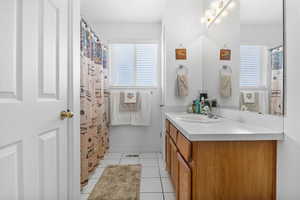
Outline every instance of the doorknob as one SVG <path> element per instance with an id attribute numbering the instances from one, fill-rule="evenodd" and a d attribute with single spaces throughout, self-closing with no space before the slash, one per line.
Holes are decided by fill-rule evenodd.
<path id="1" fill-rule="evenodd" d="M 61 111 L 60 116 L 62 121 L 63 120 L 67 118 L 69 119 L 73 118 L 74 114 L 75 113 L 70 112 L 70 110 L 66 110 L 68 111 Z"/>

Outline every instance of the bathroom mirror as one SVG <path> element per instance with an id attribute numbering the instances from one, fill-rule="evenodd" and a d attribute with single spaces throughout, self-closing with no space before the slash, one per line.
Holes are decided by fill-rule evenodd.
<path id="1" fill-rule="evenodd" d="M 266 114 L 279 115 L 283 114 L 283 59 L 283 0 L 250 0 L 240 0 L 240 24 L 241 29 L 240 64 L 240 88 L 241 92 L 240 99 L 240 109 Z"/>
<path id="2" fill-rule="evenodd" d="M 205 47 L 204 56 L 204 88 L 208 93 L 211 98 L 216 98 L 221 108 L 228 108 L 265 114 L 276 115 L 283 115 L 283 97 L 284 93 L 283 86 L 284 68 L 283 35 L 284 31 L 283 20 L 283 0 L 232 0 L 233 6 L 227 7 L 223 13 L 209 26 L 207 26 L 203 42 Z M 223 59 L 222 55 L 226 50 L 230 50 L 230 59 Z M 206 0 L 205 8 L 210 8 L 214 0 Z"/>

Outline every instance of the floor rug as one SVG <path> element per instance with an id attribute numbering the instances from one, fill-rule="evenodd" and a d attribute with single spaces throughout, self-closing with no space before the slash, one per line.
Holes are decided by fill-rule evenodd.
<path id="1" fill-rule="evenodd" d="M 140 191 L 141 169 L 141 165 L 109 165 L 104 171 L 102 175 L 89 197 L 88 200 L 140 200 Z"/>

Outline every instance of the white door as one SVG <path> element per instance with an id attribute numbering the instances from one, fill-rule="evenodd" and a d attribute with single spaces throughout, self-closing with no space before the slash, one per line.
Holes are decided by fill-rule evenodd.
<path id="1" fill-rule="evenodd" d="M 0 200 L 65 200 L 67 196 L 67 120 L 60 120 L 60 112 L 67 109 L 67 56 L 68 0 L 0 0 L 0 108 Z"/>

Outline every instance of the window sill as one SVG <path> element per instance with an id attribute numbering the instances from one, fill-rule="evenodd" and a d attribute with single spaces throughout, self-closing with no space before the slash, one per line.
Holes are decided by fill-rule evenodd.
<path id="1" fill-rule="evenodd" d="M 259 87 L 240 87 L 240 90 L 245 90 L 260 91 L 266 91 L 269 89 L 266 87 L 263 86 Z"/>

